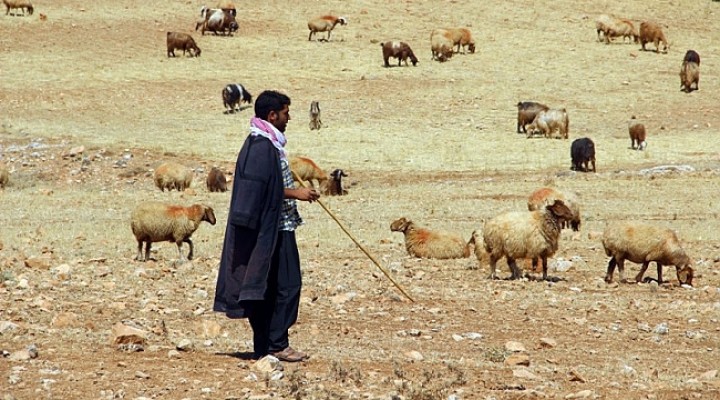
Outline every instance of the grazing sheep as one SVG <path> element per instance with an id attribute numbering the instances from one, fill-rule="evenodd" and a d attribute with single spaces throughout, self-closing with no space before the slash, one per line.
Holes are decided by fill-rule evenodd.
<path id="1" fill-rule="evenodd" d="M 222 97 L 224 106 L 226 109 L 226 113 L 233 113 L 240 110 L 241 104 L 244 103 L 252 104 L 252 95 L 247 91 L 243 85 L 237 83 L 235 84 L 230 84 L 226 85 L 222 92 Z"/>
<path id="2" fill-rule="evenodd" d="M 192 56 L 200 57 L 201 52 L 200 48 L 196 44 L 193 38 L 189 34 L 176 32 L 167 32 L 167 51 L 168 57 L 175 57 L 174 49 L 183 50 L 183 56 L 187 52 Z"/>
<path id="3" fill-rule="evenodd" d="M 683 59 L 684 62 L 693 62 L 699 65 L 700 65 L 700 57 L 698 53 L 696 51 L 692 50 L 687 50 L 687 51 Z"/>
<path id="4" fill-rule="evenodd" d="M 232 33 L 238 30 L 239 26 L 231 10 L 215 9 L 208 9 L 206 8 L 201 11 L 201 15 L 204 14 L 204 20 L 198 21 L 195 28 L 196 32 L 201 27 L 201 34 L 204 35 L 206 31 L 211 31 L 216 35 L 218 35 L 218 31 L 225 35 L 232 36 Z"/>
<path id="5" fill-rule="evenodd" d="M 557 129 L 560 138 L 568 139 L 569 135 L 569 119 L 567 111 L 564 108 L 559 110 L 553 109 L 538 112 L 534 120 L 527 128 L 527 137 L 529 138 L 539 131 L 545 138 L 551 138 Z"/>
<path id="6" fill-rule="evenodd" d="M 624 269 L 624 261 L 628 260 L 635 263 L 642 263 L 642 268 L 635 278 L 635 282 L 641 282 L 650 262 L 656 262 L 657 269 L 658 283 L 662 283 L 662 265 L 675 265 L 678 281 L 682 284 L 692 285 L 693 272 L 691 260 L 682 247 L 674 231 L 670 229 L 637 222 L 617 222 L 609 225 L 602 235 L 602 242 L 607 256 L 611 257 L 609 261 L 605 281 L 611 284 L 614 271 L 617 265 L 621 282 L 625 282 Z"/>
<path id="7" fill-rule="evenodd" d="M 309 115 L 310 118 L 309 127 L 310 130 L 319 130 L 322 126 L 321 113 L 318 101 L 312 101 L 310 106 Z"/>
<path id="8" fill-rule="evenodd" d="M 321 193 L 324 195 L 330 195 L 339 196 L 346 195 L 349 193 L 343 187 L 342 182 L 342 178 L 348 175 L 341 169 L 335 169 L 330 175 L 330 180 L 324 181 L 321 187 Z"/>
<path id="9" fill-rule="evenodd" d="M 154 172 L 154 179 L 155 185 L 163 191 L 166 189 L 170 191 L 174 189 L 178 191 L 184 191 L 185 189 L 190 187 L 193 177 L 193 171 L 190 169 L 184 166 L 174 162 L 167 162 L 160 165 Z"/>
<path id="10" fill-rule="evenodd" d="M 6 167 L 0 165 L 0 188 L 2 188 L 6 187 L 9 181 L 9 172 Z"/>
<path id="11" fill-rule="evenodd" d="M 441 62 L 445 62 L 452 57 L 454 44 L 453 43 L 452 34 L 450 31 L 443 29 L 436 29 L 431 32 L 430 40 L 431 46 L 432 60 L 436 60 Z"/>
<path id="12" fill-rule="evenodd" d="M 458 235 L 452 233 L 431 231 L 427 229 L 416 226 L 412 221 L 403 217 L 392 222 L 390 226 L 391 231 L 396 232 L 402 232 L 404 235 L 406 249 L 409 255 L 420 258 L 443 259 L 452 259 L 469 257 L 470 252 L 463 239 Z"/>
<path id="13" fill-rule="evenodd" d="M 403 60 L 408 67 L 407 60 L 409 57 L 414 67 L 419 61 L 408 44 L 404 42 L 394 41 L 380 43 L 383 51 L 384 65 L 386 67 L 390 67 L 389 60 L 390 57 L 398 58 L 398 66 L 401 66 Z"/>
<path id="14" fill-rule="evenodd" d="M 545 111 L 549 110 L 549 107 L 543 104 L 536 102 L 529 101 L 527 102 L 518 102 L 517 106 L 518 110 L 517 123 L 517 133 L 527 133 L 526 126 L 527 125 L 533 122 L 537 115 L 541 111 Z"/>
<path id="15" fill-rule="evenodd" d="M 681 91 L 688 93 L 694 90 L 699 90 L 698 83 L 699 85 L 699 63 L 683 61 L 679 75 L 680 77 Z"/>
<path id="16" fill-rule="evenodd" d="M 320 187 L 329 179 L 327 173 L 322 170 L 313 160 L 305 157 L 290 157 L 290 168 L 301 180 L 309 182 L 311 187 L 314 187 L 313 179 L 317 180 Z"/>
<path id="17" fill-rule="evenodd" d="M 570 192 L 562 192 L 552 188 L 545 187 L 536 190 L 529 196 L 527 205 L 529 211 L 541 210 L 547 206 L 552 204 L 557 200 L 561 201 L 571 210 L 573 217 L 568 221 L 563 221 L 562 228 L 570 227 L 574 231 L 579 231 L 581 223 L 580 203 L 576 195 Z"/>
<path id="18" fill-rule="evenodd" d="M 446 30 L 448 30 L 451 34 L 453 45 L 457 47 L 456 52 L 460 52 L 462 46 L 462 53 L 465 54 L 467 45 L 467 51 L 469 51 L 472 55 L 475 51 L 475 42 L 472 36 L 471 31 L 467 28 L 450 28 Z"/>
<path id="19" fill-rule="evenodd" d="M 575 139 L 571 145 L 571 170 L 585 172 L 589 172 L 589 163 L 592 163 L 592 172 L 596 172 L 595 159 L 595 148 L 594 143 L 591 139 L 586 137 L 586 138 Z"/>
<path id="20" fill-rule="evenodd" d="M 156 242 L 168 241 L 176 243 L 180 261 L 184 261 L 184 257 L 181 251 L 182 242 L 187 242 L 190 248 L 187 259 L 192 260 L 194 251 L 193 244 L 190 238 L 202 221 L 206 221 L 213 225 L 217 222 L 212 208 L 206 205 L 198 204 L 187 207 L 176 205 L 168 205 L 157 202 L 146 202 L 137 206 L 131 215 L 131 229 L 138 243 L 138 253 L 135 259 L 139 261 L 146 261 L 150 259 L 151 243 Z M 142 257 L 142 251 L 143 243 L 146 243 L 145 258 Z"/>
<path id="21" fill-rule="evenodd" d="M 501 257 L 506 257 L 511 273 L 510 279 L 519 279 L 522 275 L 520 268 L 516 264 L 516 259 L 531 258 L 536 265 L 538 258 L 542 260 L 543 279 L 547 281 L 547 258 L 553 256 L 558 249 L 558 244 L 562 223 L 573 219 L 572 211 L 560 200 L 556 200 L 553 204 L 547 205 L 544 209 L 528 212 L 508 212 L 497 216 L 485 222 L 482 232 L 484 247 L 484 251 L 490 256 L 490 272 L 489 279 L 496 279 L 496 263 Z M 485 256 L 485 253 L 476 244 L 475 253 L 480 263 Z M 471 242 L 478 243 L 480 232 L 474 231 Z"/>
<path id="22" fill-rule="evenodd" d="M 29 0 L 3 0 L 3 2 L 6 7 L 6 15 L 9 15 L 11 9 L 21 9 L 24 17 L 26 9 L 29 15 L 33 15 L 34 9 L 32 5 Z"/>
<path id="23" fill-rule="evenodd" d="M 646 51 L 645 44 L 651 42 L 655 44 L 656 48 L 656 52 L 660 52 L 660 44 L 662 41 L 663 47 L 663 52 L 667 52 L 669 46 L 668 45 L 667 41 L 660 25 L 654 22 L 643 21 L 640 25 L 639 38 L 643 51 Z"/>
<path id="24" fill-rule="evenodd" d="M 218 3 L 216 8 L 220 9 L 224 11 L 227 11 L 231 13 L 233 17 L 237 17 L 237 11 L 235 6 L 233 2 L 229 0 L 220 0 Z"/>
<path id="25" fill-rule="evenodd" d="M 628 127 L 629 133 L 631 140 L 631 149 L 643 150 L 647 147 L 646 139 L 646 131 L 644 125 L 640 123 L 635 118 L 634 114 L 628 122 Z"/>
<path id="26" fill-rule="evenodd" d="M 638 34 L 632 22 L 627 19 L 617 18 L 606 15 L 601 15 L 596 20 L 596 29 L 598 33 L 598 40 L 600 40 L 600 32 L 604 33 L 604 40 L 608 45 L 613 37 L 623 37 L 623 43 L 626 38 L 633 40 L 636 44 L 638 41 Z"/>
<path id="27" fill-rule="evenodd" d="M 315 35 L 318 32 L 327 32 L 327 36 L 326 41 L 330 41 L 331 32 L 337 24 L 344 25 L 348 23 L 347 19 L 344 17 L 340 17 L 332 15 L 327 15 L 312 19 L 308 23 L 308 27 L 310 31 L 308 38 L 309 42 L 314 34 Z"/>
<path id="28" fill-rule="evenodd" d="M 213 167 L 208 174 L 206 182 L 207 188 L 210 192 L 227 192 L 227 180 L 223 172 L 217 167 Z"/>

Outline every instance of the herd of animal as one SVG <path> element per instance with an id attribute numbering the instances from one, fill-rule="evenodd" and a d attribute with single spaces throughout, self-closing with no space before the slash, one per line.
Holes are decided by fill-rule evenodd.
<path id="1" fill-rule="evenodd" d="M 481 266 L 488 264 L 490 269 L 489 279 L 498 279 L 496 263 L 504 257 L 511 272 L 509 279 L 533 278 L 527 274 L 523 276 L 522 270 L 516 261 L 526 259 L 530 260 L 534 271 L 541 267 L 543 280 L 556 280 L 560 278 L 548 276 L 548 259 L 558 251 L 560 235 L 563 228 L 570 228 L 579 232 L 581 223 L 580 202 L 575 194 L 545 187 L 532 192 L 527 200 L 528 211 L 509 211 L 486 220 L 482 228 L 474 231 L 466 243 L 458 233 L 435 231 L 419 226 L 405 217 L 393 221 L 390 226 L 391 231 L 403 233 L 408 254 L 419 258 L 444 259 L 469 258 L 472 248 Z M 675 265 L 677 278 L 680 284 L 692 285 L 694 273 L 691 258 L 687 255 L 674 231 L 646 223 L 619 221 L 608 225 L 600 238 L 609 261 L 604 281 L 612 284 L 615 268 L 619 273 L 620 281 L 625 283 L 624 264 L 626 260 L 643 265 L 635 278 L 636 283 L 646 281 L 644 275 L 651 261 L 656 263 L 658 283 L 663 283 L 662 266 Z"/>

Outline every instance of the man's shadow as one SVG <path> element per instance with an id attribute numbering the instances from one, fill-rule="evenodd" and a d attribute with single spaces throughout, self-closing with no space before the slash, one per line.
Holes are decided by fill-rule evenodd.
<path id="1" fill-rule="evenodd" d="M 215 353 L 215 355 L 224 356 L 230 357 L 242 360 L 248 361 L 257 359 L 254 354 L 253 352 L 233 352 L 229 353 Z"/>

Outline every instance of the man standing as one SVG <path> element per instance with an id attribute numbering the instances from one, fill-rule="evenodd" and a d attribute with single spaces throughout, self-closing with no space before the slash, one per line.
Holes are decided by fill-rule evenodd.
<path id="1" fill-rule="evenodd" d="M 284 133 L 289 119 L 290 97 L 275 91 L 265 91 L 258 96 L 254 105 L 255 117 L 251 119 L 250 135 L 246 139 L 237 159 L 230 206 L 214 302 L 214 311 L 223 312 L 230 318 L 248 318 L 253 331 L 254 357 L 260 358 L 270 354 L 283 361 L 296 362 L 305 360 L 308 355 L 289 346 L 288 330 L 297 321 L 301 287 L 300 261 L 294 230 L 302 223 L 295 200 L 313 202 L 321 196 L 311 188 L 295 188 L 285 148 L 286 140 Z"/>

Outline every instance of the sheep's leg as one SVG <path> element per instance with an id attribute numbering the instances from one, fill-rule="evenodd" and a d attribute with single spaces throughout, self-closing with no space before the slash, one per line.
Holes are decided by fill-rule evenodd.
<path id="1" fill-rule="evenodd" d="M 620 258 L 617 262 L 617 266 L 620 278 L 620 282 L 623 283 L 627 283 L 624 272 L 624 261 L 626 261 L 622 258 Z"/>
<path id="2" fill-rule="evenodd" d="M 152 241 L 147 241 L 146 243 L 145 260 L 143 261 L 147 261 L 150 260 L 151 242 Z"/>
<path id="3" fill-rule="evenodd" d="M 659 284 L 665 283 L 664 282 L 662 276 L 662 265 L 660 262 L 656 262 L 657 271 L 658 283 Z M 678 274 L 679 276 L 679 273 Z"/>
<path id="4" fill-rule="evenodd" d="M 135 258 L 136 261 L 144 261 L 146 260 L 142 259 L 142 252 L 143 242 L 139 240 L 138 243 L 138 252 Z"/>
<path id="5" fill-rule="evenodd" d="M 183 240 L 184 242 L 188 243 L 190 249 L 189 252 L 188 256 L 188 260 L 192 260 L 193 258 L 194 251 L 194 247 L 191 239 L 189 238 L 187 238 Z"/>
<path id="6" fill-rule="evenodd" d="M 490 256 L 490 274 L 487 279 L 497 279 L 496 272 L 496 264 L 498 260 L 498 257 L 492 254 Z"/>
<path id="7" fill-rule="evenodd" d="M 646 271 L 649 266 L 649 261 L 648 263 L 647 261 L 643 263 L 641 268 L 638 274 L 636 275 L 635 280 L 637 282 L 641 282 Z"/>
<path id="8" fill-rule="evenodd" d="M 611 283 L 615 268 L 617 264 L 617 263 L 614 257 L 611 257 L 608 263 L 607 271 L 606 274 L 605 279 L 604 279 L 606 283 Z"/>
<path id="9" fill-rule="evenodd" d="M 542 260 L 543 276 L 543 280 L 547 280 L 547 269 L 548 271 L 547 262 L 547 257 L 543 255 Z"/>
<path id="10" fill-rule="evenodd" d="M 521 277 L 521 273 L 514 258 L 507 257 L 507 262 L 510 269 L 511 273 L 510 279 L 513 280 L 520 279 Z"/>

